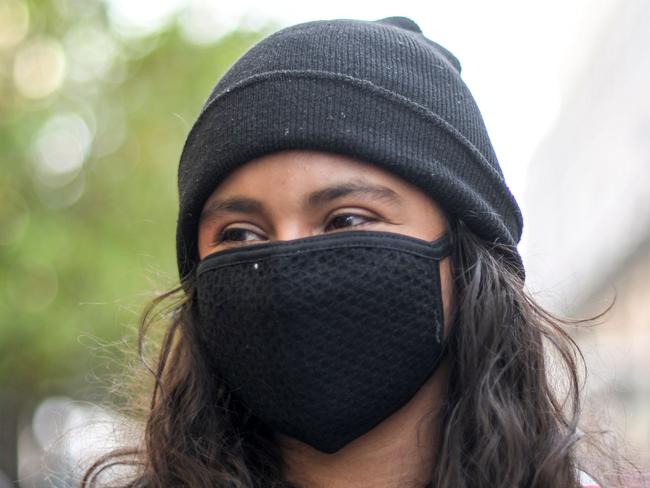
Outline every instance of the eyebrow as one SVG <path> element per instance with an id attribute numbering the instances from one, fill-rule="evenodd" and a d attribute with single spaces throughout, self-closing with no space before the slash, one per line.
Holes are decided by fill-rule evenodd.
<path id="1" fill-rule="evenodd" d="M 303 209 L 313 209 L 324 204 L 346 196 L 353 196 L 375 201 L 382 201 L 392 205 L 401 206 L 404 200 L 393 190 L 385 186 L 368 183 L 362 180 L 354 180 L 350 182 L 330 186 L 317 190 L 309 194 L 303 203 Z M 232 197 L 222 200 L 216 199 L 206 205 L 200 216 L 200 223 L 213 219 L 220 215 L 231 213 L 256 214 L 263 213 L 263 204 L 257 199 L 246 197 Z"/>

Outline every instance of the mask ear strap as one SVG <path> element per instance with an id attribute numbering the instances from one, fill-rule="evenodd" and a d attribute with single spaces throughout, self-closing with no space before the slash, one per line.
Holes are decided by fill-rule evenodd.
<path id="1" fill-rule="evenodd" d="M 450 324 L 449 329 L 447 334 L 443 336 L 441 344 L 441 354 L 436 363 L 436 367 L 445 358 L 450 354 L 450 347 L 456 338 L 457 334 L 459 334 L 460 324 L 459 315 L 458 310 L 453 310 L 453 318 Z M 443 331 L 444 329 L 444 323 L 443 325 Z"/>
<path id="2" fill-rule="evenodd" d="M 439 365 L 450 353 L 450 346 L 455 338 L 455 335 L 460 332 L 456 329 L 460 329 L 459 322 L 459 315 L 455 309 L 454 315 L 447 334 L 444 334 L 445 325 L 443 315 L 441 326 L 443 336 L 441 339 L 441 351 L 431 369 L 431 374 L 436 371 Z"/>
<path id="3" fill-rule="evenodd" d="M 435 259 L 439 261 L 446 257 L 450 256 L 452 252 L 453 246 L 453 239 L 451 234 L 447 232 L 435 240 L 430 242 L 433 248 L 435 255 Z"/>
<path id="4" fill-rule="evenodd" d="M 442 352 L 439 359 L 436 364 L 440 362 L 446 356 L 451 338 L 457 328 L 458 314 L 456 310 L 451 311 L 454 315 L 447 335 L 444 334 L 445 328 L 445 315 L 443 311 L 442 282 L 442 277 L 440 273 L 440 261 L 445 258 L 451 255 L 454 247 L 454 234 L 452 230 L 448 228 L 446 232 L 431 243 L 434 248 L 435 258 L 437 262 L 439 289 L 440 294 L 439 298 L 440 316 L 442 336 L 441 340 L 442 344 Z"/>

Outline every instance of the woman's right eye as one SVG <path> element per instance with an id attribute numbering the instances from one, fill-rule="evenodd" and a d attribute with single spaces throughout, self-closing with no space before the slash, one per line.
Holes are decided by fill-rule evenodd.
<path id="1" fill-rule="evenodd" d="M 256 233 L 250 229 L 233 227 L 234 228 L 228 228 L 219 233 L 216 240 L 215 239 L 215 244 L 226 242 L 240 242 L 249 241 L 260 240 L 260 236 Z"/>

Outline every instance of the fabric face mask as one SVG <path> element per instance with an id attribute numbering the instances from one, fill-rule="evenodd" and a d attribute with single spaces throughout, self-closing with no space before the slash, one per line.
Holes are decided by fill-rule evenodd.
<path id="1" fill-rule="evenodd" d="M 442 356 L 444 327 L 439 261 L 451 252 L 447 236 L 433 242 L 393 233 L 369 231 L 344 231 L 288 241 L 277 241 L 229 249 L 209 255 L 199 264 L 197 272 L 197 297 L 199 328 L 213 373 L 223 378 L 230 389 L 255 415 L 274 430 L 302 441 L 321 451 L 332 453 L 370 430 L 408 402 L 435 370 Z"/>

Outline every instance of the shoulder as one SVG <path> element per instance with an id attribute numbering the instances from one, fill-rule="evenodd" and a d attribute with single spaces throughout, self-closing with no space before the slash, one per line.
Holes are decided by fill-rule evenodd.
<path id="1" fill-rule="evenodd" d="M 593 478 L 583 471 L 578 471 L 580 484 L 582 488 L 600 488 L 600 486 Z"/>

